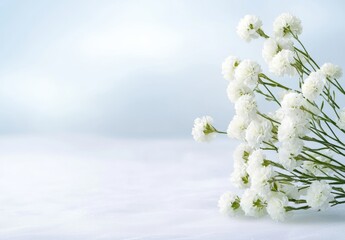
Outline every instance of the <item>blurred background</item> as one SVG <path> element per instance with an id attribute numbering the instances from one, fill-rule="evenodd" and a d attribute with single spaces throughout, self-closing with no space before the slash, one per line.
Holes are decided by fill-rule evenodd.
<path id="1" fill-rule="evenodd" d="M 256 60 L 266 69 L 261 56 L 262 39 L 248 43 L 241 41 L 235 31 L 238 21 L 246 14 L 255 14 L 261 18 L 266 32 L 271 34 L 273 21 L 281 12 L 290 12 L 301 18 L 304 28 L 302 39 L 314 57 L 320 62 L 330 61 L 345 67 L 345 62 L 341 48 L 345 39 L 343 10 L 345 6 L 343 1 L 292 1 L 194 1 L 190 0 L 136 1 L 76 1 L 11 1 L 1 0 L 0 5 L 0 134 L 40 134 L 71 133 L 94 134 L 133 138 L 160 137 L 189 137 L 194 118 L 206 114 L 213 116 L 219 129 L 225 129 L 233 113 L 232 106 L 226 95 L 226 82 L 221 75 L 221 63 L 229 54 Z"/>
<path id="2" fill-rule="evenodd" d="M 224 191 L 236 191 L 229 182 L 232 165 L 232 150 L 237 143 L 222 136 L 210 144 L 196 144 L 190 135 L 195 117 L 209 115 L 214 118 L 217 129 L 225 131 L 234 111 L 226 93 L 227 82 L 221 76 L 221 64 L 227 56 L 233 55 L 258 61 L 264 70 L 268 72 L 261 56 L 262 38 L 247 44 L 236 35 L 237 22 L 246 14 L 255 14 L 263 20 L 265 33 L 271 34 L 273 20 L 283 12 L 289 12 L 301 18 L 304 29 L 301 38 L 311 54 L 319 63 L 332 62 L 345 68 L 343 49 L 345 39 L 345 2 L 340 0 L 325 1 L 275 0 L 258 1 L 200 0 L 126 0 L 121 1 L 89 0 L 0 0 L 0 239 L 26 240 L 165 239 L 240 239 L 275 239 L 279 233 L 280 239 L 338 239 L 344 228 L 344 213 L 337 208 L 323 213 L 300 214 L 280 225 L 274 223 L 269 219 L 227 219 L 218 213 L 217 200 Z M 288 78 L 283 81 L 296 81 Z M 264 108 L 262 101 L 258 106 Z"/>

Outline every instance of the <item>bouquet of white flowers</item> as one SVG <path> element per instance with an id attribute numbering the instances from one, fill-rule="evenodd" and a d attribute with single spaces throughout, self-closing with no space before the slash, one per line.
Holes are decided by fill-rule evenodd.
<path id="1" fill-rule="evenodd" d="M 222 65 L 222 73 L 225 79 L 229 81 L 227 92 L 229 99 L 233 104 L 236 112 L 225 133 L 214 128 L 212 117 L 196 118 L 192 132 L 194 139 L 199 142 L 210 141 L 217 133 L 224 134 L 241 142 L 234 151 L 233 156 L 234 171 L 231 175 L 231 181 L 238 189 L 244 189 L 243 194 L 238 195 L 230 192 L 224 193 L 219 200 L 219 207 L 221 212 L 228 215 L 243 214 L 247 216 L 262 216 L 268 214 L 272 219 L 282 221 L 291 212 L 298 210 L 325 210 L 327 207 L 345 203 L 345 191 L 343 187 L 345 183 L 345 144 L 342 139 L 345 132 L 345 111 L 336 100 L 337 95 L 345 95 L 345 91 L 338 81 L 342 74 L 341 67 L 327 62 L 321 66 L 313 59 L 299 38 L 302 28 L 300 19 L 288 13 L 283 13 L 273 23 L 273 37 L 268 36 L 262 28 L 262 22 L 257 16 L 248 15 L 240 20 L 237 29 L 238 35 L 247 42 L 260 37 L 265 39 L 262 52 L 263 57 L 271 73 L 279 77 L 287 76 L 294 77 L 294 82 L 285 78 L 280 81 L 274 80 L 263 72 L 259 64 L 254 61 L 233 56 L 226 58 Z M 259 109 L 257 103 L 258 98 L 265 98 L 265 108 L 270 107 L 273 111 L 266 113 Z"/>

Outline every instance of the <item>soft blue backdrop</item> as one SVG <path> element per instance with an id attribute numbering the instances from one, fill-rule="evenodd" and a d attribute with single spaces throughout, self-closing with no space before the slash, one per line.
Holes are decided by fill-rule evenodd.
<path id="1" fill-rule="evenodd" d="M 225 129 L 233 113 L 233 109 L 226 96 L 226 81 L 221 78 L 220 64 L 227 55 L 232 54 L 245 58 L 251 58 L 263 64 L 261 53 L 262 40 L 248 44 L 240 40 L 234 31 L 238 21 L 244 14 L 256 14 L 263 20 L 265 30 L 270 34 L 273 20 L 282 12 L 290 12 L 300 17 L 303 23 L 304 31 L 301 37 L 315 57 L 319 62 L 330 61 L 345 67 L 344 53 L 345 29 L 344 1 L 248 1 L 84 1 L 0 1 L 0 134 L 36 133 L 71 133 L 102 134 L 120 137 L 189 137 L 193 118 L 207 113 L 214 117 L 220 129 Z"/>

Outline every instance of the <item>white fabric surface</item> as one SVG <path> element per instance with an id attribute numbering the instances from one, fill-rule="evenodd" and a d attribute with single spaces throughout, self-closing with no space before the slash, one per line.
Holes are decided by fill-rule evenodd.
<path id="1" fill-rule="evenodd" d="M 303 212 L 296 214 L 283 223 L 274 222 L 268 218 L 259 219 L 245 218 L 225 218 L 218 213 L 217 202 L 220 194 L 232 188 L 228 180 L 232 165 L 231 155 L 233 147 L 228 141 L 218 140 L 209 144 L 199 144 L 189 140 L 120 140 L 108 138 L 75 136 L 63 137 L 8 136 L 0 138 L 0 239 L 70 240 L 87 239 L 231 239 L 314 239 L 344 239 L 345 225 L 345 208 L 341 206 L 330 209 L 325 212 Z"/>

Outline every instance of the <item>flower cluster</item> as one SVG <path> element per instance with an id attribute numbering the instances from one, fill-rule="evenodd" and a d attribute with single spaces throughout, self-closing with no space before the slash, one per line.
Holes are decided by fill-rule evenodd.
<path id="1" fill-rule="evenodd" d="M 210 117 L 196 118 L 192 134 L 196 141 L 203 142 L 213 139 L 216 134 L 226 134 L 230 138 L 241 141 L 233 153 L 233 171 L 230 178 L 234 187 L 241 189 L 242 193 L 227 192 L 222 195 L 218 204 L 221 213 L 232 216 L 240 214 L 257 217 L 267 215 L 278 221 L 284 220 L 289 213 L 299 210 L 324 210 L 328 207 L 344 203 L 341 199 L 345 197 L 345 165 L 343 161 L 345 154 L 345 145 L 340 136 L 345 133 L 345 108 L 341 108 L 336 101 L 336 94 L 345 95 L 345 91 L 337 80 L 342 76 L 342 68 L 331 63 L 325 63 L 320 67 L 305 48 L 300 39 L 302 28 L 300 18 L 284 12 L 273 23 L 273 33 L 271 38 L 264 32 L 262 22 L 257 16 L 247 15 L 238 23 L 237 34 L 247 42 L 260 37 L 264 39 L 262 57 L 267 64 L 270 72 L 277 77 L 286 76 L 294 77 L 295 81 L 288 83 L 276 81 L 264 73 L 258 63 L 249 59 L 242 60 L 235 56 L 228 56 L 222 64 L 222 75 L 228 81 L 227 94 L 230 101 L 234 104 L 235 114 L 229 124 L 226 133 L 216 130 Z M 275 107 L 272 112 L 266 113 L 259 108 L 260 97 L 271 103 L 264 107 Z"/>

